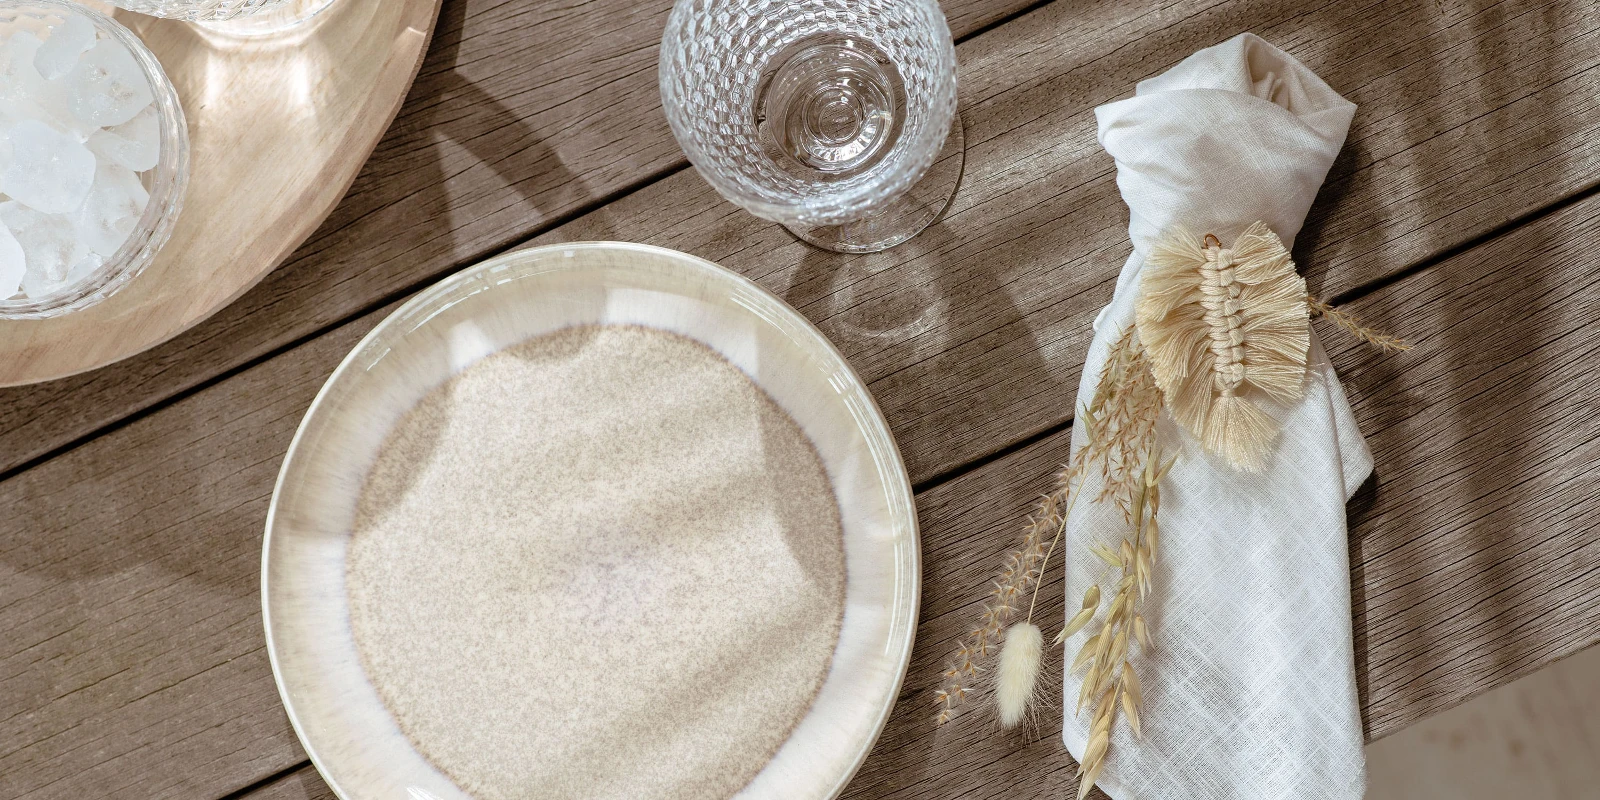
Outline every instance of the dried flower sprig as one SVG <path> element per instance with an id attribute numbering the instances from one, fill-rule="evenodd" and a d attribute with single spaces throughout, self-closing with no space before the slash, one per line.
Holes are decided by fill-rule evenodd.
<path id="1" fill-rule="evenodd" d="M 1155 422 L 1160 410 L 1159 393 L 1146 366 L 1134 331 L 1130 328 L 1114 343 L 1098 377 L 1094 400 L 1080 411 L 1087 436 L 1069 466 L 1058 473 L 1057 490 L 1066 500 L 1057 502 L 1056 533 L 1039 566 L 1041 578 L 1035 581 L 1026 621 L 1007 631 L 1007 649 L 1001 652 L 1001 668 L 996 684 L 996 700 L 1002 727 L 1012 727 L 1020 722 L 1036 688 L 1037 669 L 1007 668 L 1040 657 L 1028 648 L 1037 648 L 1043 643 L 1035 640 L 1029 629 L 1038 630 L 1032 623 L 1043 572 L 1065 529 L 1067 519 L 1082 487 L 1083 479 L 1092 465 L 1099 465 L 1103 488 L 1096 502 L 1111 499 L 1129 515 L 1133 483 L 1126 470 L 1154 440 Z M 1010 643 L 1017 641 L 1016 656 L 1007 658 Z"/>
<path id="2" fill-rule="evenodd" d="M 1410 350 L 1412 346 L 1398 337 L 1384 333 L 1368 326 L 1358 317 L 1351 313 L 1318 298 L 1308 295 L 1306 299 L 1312 318 L 1322 317 L 1359 339 L 1386 353 L 1404 352 Z"/>
<path id="3" fill-rule="evenodd" d="M 945 680 L 934 696 L 939 708 L 936 720 L 940 725 L 953 718 L 957 709 L 972 691 L 977 675 L 986 670 L 985 663 L 1000 646 L 1003 632 L 1042 573 L 1047 549 L 1046 540 L 1052 533 L 1058 536 L 1065 517 L 1061 508 L 1071 482 L 1069 469 L 1062 469 L 1052 490 L 1041 498 L 1025 529 L 1020 545 L 1007 555 L 991 589 L 978 626 L 964 636 L 944 674 Z"/>
<path id="4" fill-rule="evenodd" d="M 1130 327 L 1111 347 L 1099 377 L 1094 400 L 1080 411 L 1078 422 L 1085 430 L 1087 443 L 1077 455 L 1076 462 L 1097 465 L 1102 483 L 1096 503 L 1111 499 L 1123 513 L 1125 520 L 1131 521 L 1133 496 L 1138 488 L 1139 465 L 1154 440 L 1156 421 L 1162 408 L 1162 398 L 1134 329 Z"/>
<path id="5" fill-rule="evenodd" d="M 1111 593 L 1110 606 L 1100 630 L 1084 644 L 1067 670 L 1072 673 L 1087 667 L 1077 704 L 1080 713 L 1086 701 L 1095 700 L 1089 738 L 1079 768 L 1080 798 L 1085 797 L 1097 781 L 1110 748 L 1110 733 L 1120 708 L 1136 736 L 1141 736 L 1142 691 L 1130 655 L 1132 645 L 1148 651 L 1153 643 L 1141 609 L 1152 587 L 1152 570 L 1159 548 L 1160 481 L 1176 459 L 1161 461 L 1154 425 L 1163 407 L 1163 397 L 1149 370 L 1147 356 L 1131 328 L 1112 345 L 1097 385 L 1095 400 L 1078 415 L 1087 443 L 1079 449 L 1074 467 L 1084 471 L 1096 469 L 1104 483 L 1096 501 L 1112 500 L 1122 510 L 1127 527 L 1116 549 L 1097 543 L 1089 549 L 1119 576 Z M 1080 608 L 1054 640 L 1059 645 L 1098 617 L 1108 577 L 1086 589 Z"/>
<path id="6" fill-rule="evenodd" d="M 1132 327 L 1113 343 L 1097 381 L 1094 400 L 1081 409 L 1079 419 L 1086 433 L 1085 443 L 1080 446 L 1069 464 L 1058 473 L 1051 491 L 1041 498 L 1024 531 L 1020 547 L 1009 554 L 993 586 L 979 626 L 962 638 L 934 698 L 939 707 L 936 722 L 943 724 L 953 718 L 959 705 L 972 693 L 977 676 L 986 670 L 985 662 L 1001 643 L 1003 631 L 1017 612 L 1021 593 L 1033 590 L 1024 624 L 1031 625 L 1041 576 L 1064 531 L 1068 515 L 1089 470 L 1097 467 L 1104 487 L 1096 501 L 1113 500 L 1130 520 L 1135 495 L 1139 488 L 1138 471 L 1155 439 L 1155 422 L 1160 410 L 1160 396 Z M 1009 727 L 1020 722 L 1034 692 L 1038 670 L 1001 670 L 996 680 L 995 693 L 1003 726 Z M 1005 635 L 1005 641 L 1025 641 L 1027 637 Z"/>
<path id="7" fill-rule="evenodd" d="M 1002 727 L 1013 728 L 1022 721 L 1033 701 L 1043 649 L 1043 635 L 1033 621 L 1043 574 L 1065 531 L 1066 522 L 1081 487 L 1081 459 L 1076 465 L 1065 467 L 1057 474 L 1057 492 L 1067 496 L 1064 507 L 1058 503 L 1055 510 L 1056 532 L 1040 563 L 1025 621 L 1007 629 L 1005 643 L 1002 649 L 996 683 L 996 702 Z"/>
<path id="8" fill-rule="evenodd" d="M 1009 626 L 1006 630 L 1004 643 L 1000 654 L 996 684 L 996 702 L 1002 726 L 1008 728 L 1016 726 L 1024 720 L 1031 702 L 1039 671 L 1043 648 L 1043 633 L 1030 620 Z"/>

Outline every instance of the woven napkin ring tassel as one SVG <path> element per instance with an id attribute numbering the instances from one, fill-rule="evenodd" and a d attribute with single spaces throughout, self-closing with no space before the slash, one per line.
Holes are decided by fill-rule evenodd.
<path id="1" fill-rule="evenodd" d="M 1233 467 L 1251 472 L 1264 469 L 1274 449 L 1281 425 L 1266 409 L 1266 404 L 1290 405 L 1302 397 L 1305 385 L 1310 337 L 1306 286 L 1282 241 L 1263 223 L 1255 222 L 1227 249 L 1215 235 L 1195 236 L 1180 228 L 1174 228 L 1155 242 L 1146 258 L 1135 315 L 1139 338 L 1149 357 L 1151 371 L 1176 422 L 1200 441 L 1207 451 L 1223 457 Z"/>

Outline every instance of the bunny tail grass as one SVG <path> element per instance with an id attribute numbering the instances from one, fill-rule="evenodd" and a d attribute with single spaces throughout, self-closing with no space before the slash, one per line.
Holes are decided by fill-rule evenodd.
<path id="1" fill-rule="evenodd" d="M 1034 624 L 1025 622 L 1013 625 L 1007 630 L 999 659 L 996 690 L 996 698 L 1002 727 L 1013 728 L 1023 720 L 1033 695 L 1039 671 L 1042 652 L 1043 638 L 1041 630 Z"/>

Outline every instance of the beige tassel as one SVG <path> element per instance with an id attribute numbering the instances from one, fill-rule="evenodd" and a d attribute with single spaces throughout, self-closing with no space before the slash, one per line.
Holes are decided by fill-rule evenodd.
<path id="1" fill-rule="evenodd" d="M 1198 439 L 1208 451 L 1221 455 L 1234 467 L 1256 472 L 1264 469 L 1277 439 L 1279 424 L 1263 407 L 1263 402 L 1291 403 L 1303 396 L 1309 346 L 1309 318 L 1305 285 L 1281 240 L 1261 222 L 1253 223 L 1227 250 L 1209 233 L 1203 240 L 1179 228 L 1153 246 L 1146 261 L 1136 313 L 1139 337 L 1149 357 L 1149 366 L 1175 420 Z"/>

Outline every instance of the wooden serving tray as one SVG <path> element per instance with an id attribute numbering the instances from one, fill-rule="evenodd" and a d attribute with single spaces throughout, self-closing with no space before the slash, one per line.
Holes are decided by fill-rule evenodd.
<path id="1" fill-rule="evenodd" d="M 286 258 L 333 210 L 397 113 L 423 58 L 442 0 L 336 0 L 324 12 L 289 31 L 260 37 L 232 36 L 190 24 L 117 11 L 115 17 L 139 35 L 159 59 L 176 88 L 186 114 L 191 147 L 190 176 L 184 207 L 169 242 L 147 269 L 116 294 L 94 306 L 49 320 L 0 320 L 0 386 L 30 383 L 68 376 L 129 357 L 173 337 L 231 303 Z"/>

